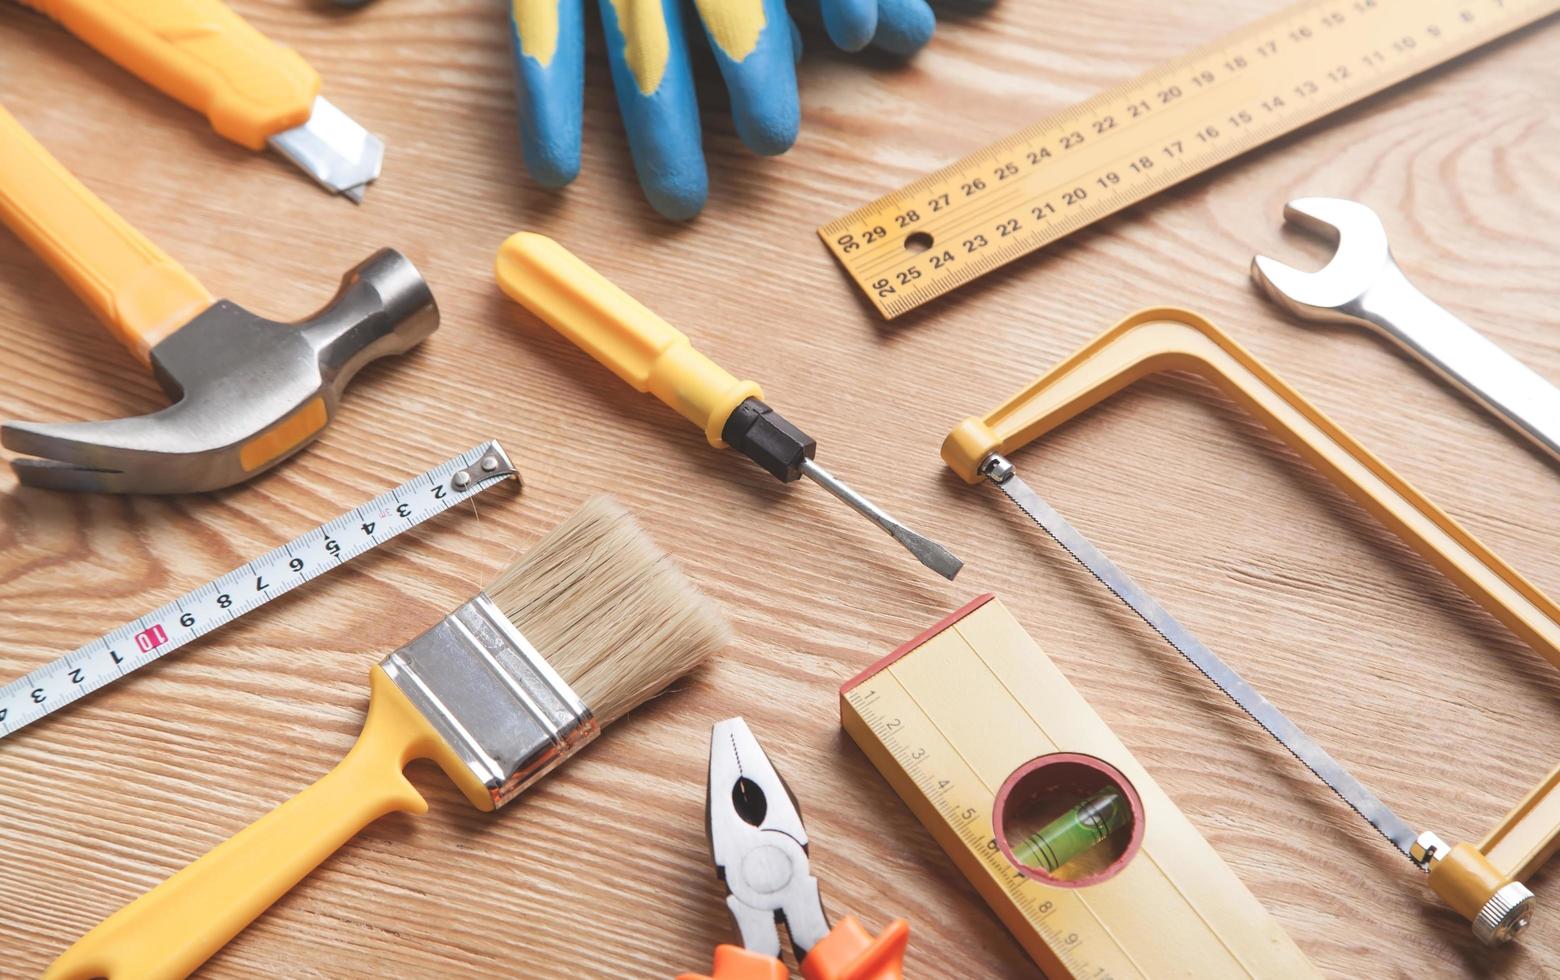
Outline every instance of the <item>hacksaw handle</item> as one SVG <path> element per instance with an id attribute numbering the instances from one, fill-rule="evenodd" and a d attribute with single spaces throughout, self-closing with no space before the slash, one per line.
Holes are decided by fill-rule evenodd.
<path id="1" fill-rule="evenodd" d="M 309 121 L 321 79 L 297 52 L 271 41 L 218 0 L 20 0 L 58 22 L 108 58 L 166 94 L 206 116 L 217 133 L 252 150 L 263 150 L 270 137 Z"/>
<path id="2" fill-rule="evenodd" d="M 376 818 L 394 811 L 424 813 L 428 805 L 401 773 L 411 759 L 435 755 L 438 736 L 378 666 L 371 674 L 372 693 L 368 716 L 356 744 L 336 768 L 314 784 L 108 918 L 65 952 L 46 972 L 45 980 L 181 978 L 190 974 L 325 859 Z"/>
<path id="3" fill-rule="evenodd" d="M 748 398 L 763 399 L 757 383 L 737 379 L 692 347 L 687 337 L 552 239 L 526 231 L 511 236 L 501 248 L 496 261 L 496 274 L 501 287 L 507 294 L 641 392 L 649 392 L 703 429 L 710 444 L 718 448 L 726 445 L 721 434 L 727 419 Z"/>
<path id="4" fill-rule="evenodd" d="M 1244 406 L 1284 441 L 1539 653 L 1560 667 L 1560 607 L 1222 332 L 1197 315 L 1178 309 L 1149 309 L 1117 324 L 985 417 L 964 420 L 942 445 L 943 460 L 968 482 L 978 481 L 980 464 L 993 452 L 1009 454 L 1145 375 L 1168 370 L 1187 370 L 1208 378 Z"/>
<path id="5" fill-rule="evenodd" d="M 136 357 L 148 364 L 150 349 L 212 304 L 213 298 L 191 275 L 104 204 L 62 166 L 4 108 L 0 106 L 0 218 L 53 269 Z"/>

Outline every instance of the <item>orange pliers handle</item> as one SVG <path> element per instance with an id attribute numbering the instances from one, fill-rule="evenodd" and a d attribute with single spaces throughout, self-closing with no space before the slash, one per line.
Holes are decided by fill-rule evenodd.
<path id="1" fill-rule="evenodd" d="M 808 954 L 802 964 L 802 973 L 805 980 L 903 980 L 903 961 L 909 937 L 909 923 L 901 918 L 892 922 L 875 938 L 853 916 L 845 916 Z M 716 948 L 712 977 L 689 973 L 680 975 L 676 980 L 789 980 L 789 971 L 780 960 L 736 946 L 723 945 Z"/>

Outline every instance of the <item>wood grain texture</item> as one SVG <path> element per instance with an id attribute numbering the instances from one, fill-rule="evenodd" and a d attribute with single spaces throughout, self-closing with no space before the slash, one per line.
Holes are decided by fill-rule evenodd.
<path id="1" fill-rule="evenodd" d="M 80 178 L 220 295 L 282 320 L 304 315 L 329 297 L 339 273 L 382 244 L 404 249 L 433 283 L 445 320 L 422 350 L 364 371 L 323 441 L 248 487 L 186 499 L 83 497 L 24 490 L 0 472 L 0 679 L 24 672 L 488 436 L 503 440 L 528 480 L 519 499 L 492 494 L 0 745 L 0 975 L 31 976 L 95 923 L 325 772 L 357 734 L 370 665 L 470 594 L 590 493 L 614 492 L 732 615 L 739 639 L 716 663 L 613 727 L 598 745 L 500 815 L 476 814 L 435 770 L 414 773 L 433 810 L 377 822 L 208 964 L 205 976 L 662 976 L 707 965 L 713 944 L 734 938 L 709 861 L 701 813 L 709 724 L 741 712 L 800 796 L 830 912 L 911 920 L 913 977 L 1023 977 L 1035 972 L 1018 947 L 838 727 L 837 684 L 976 593 L 996 591 L 1314 962 L 1333 977 L 1560 975 L 1560 918 L 1546 913 L 1516 947 L 1483 951 L 1413 869 L 989 489 L 964 487 L 936 459 L 940 439 L 1133 309 L 1171 303 L 1205 312 L 1549 594 L 1560 593 L 1560 471 L 1391 348 L 1359 332 L 1286 323 L 1246 283 L 1251 254 L 1322 255 L 1279 231 L 1282 202 L 1301 193 L 1358 197 L 1381 211 L 1400 262 L 1421 287 L 1543 374 L 1560 379 L 1555 269 L 1560 266 L 1560 34 L 1542 25 L 1124 213 L 888 326 L 857 295 L 814 236 L 815 226 L 927 170 L 1280 6 L 1277 1 L 1003 0 L 988 17 L 945 20 L 932 47 L 908 66 L 830 53 L 815 35 L 803 69 L 804 136 L 787 156 L 755 159 L 736 140 L 716 84 L 706 84 L 712 205 L 686 227 L 660 222 L 638 197 L 599 49 L 591 49 L 584 174 L 565 194 L 541 192 L 520 170 L 503 5 L 486 0 L 385 0 L 351 17 L 296 0 L 235 0 L 233 6 L 319 67 L 333 101 L 388 140 L 387 169 L 361 209 L 327 198 L 280 160 L 240 150 L 40 17 L 0 4 L 0 100 Z M 1208 385 L 1172 376 L 1140 386 L 1080 418 L 1016 460 L 1034 486 L 1413 824 L 1475 840 L 1554 763 L 1560 744 L 1560 676 Z M 813 486 L 783 487 L 627 387 L 500 296 L 489 270 L 498 243 L 520 227 L 553 234 L 688 333 L 820 439 L 821 461 L 970 562 L 957 584 L 941 583 Z M 73 420 L 122 416 L 158 406 L 157 388 L 31 253 L 0 235 L 0 417 Z M 1551 871 L 1531 883 L 1551 904 L 1560 881 Z"/>

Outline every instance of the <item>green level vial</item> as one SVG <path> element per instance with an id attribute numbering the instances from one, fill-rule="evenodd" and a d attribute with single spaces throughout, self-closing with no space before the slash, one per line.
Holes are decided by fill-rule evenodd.
<path id="1" fill-rule="evenodd" d="M 1035 833 L 1021 841 L 1014 849 L 1015 856 L 1024 865 L 1053 872 L 1097 845 L 1130 822 L 1130 809 L 1124 797 L 1112 786 L 1097 792 L 1062 814 Z"/>

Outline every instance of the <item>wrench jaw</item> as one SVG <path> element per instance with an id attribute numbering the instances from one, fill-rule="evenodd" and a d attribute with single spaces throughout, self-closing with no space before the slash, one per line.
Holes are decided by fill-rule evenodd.
<path id="1" fill-rule="evenodd" d="M 1396 270 L 1382 222 L 1370 208 L 1350 200 L 1314 197 L 1293 199 L 1285 207 L 1285 220 L 1315 237 L 1335 243 L 1335 254 L 1322 270 L 1307 273 L 1265 256 L 1256 256 L 1251 267 L 1252 280 L 1278 305 L 1296 317 L 1309 321 L 1375 325 L 1366 315 L 1366 295 L 1387 274 Z"/>

